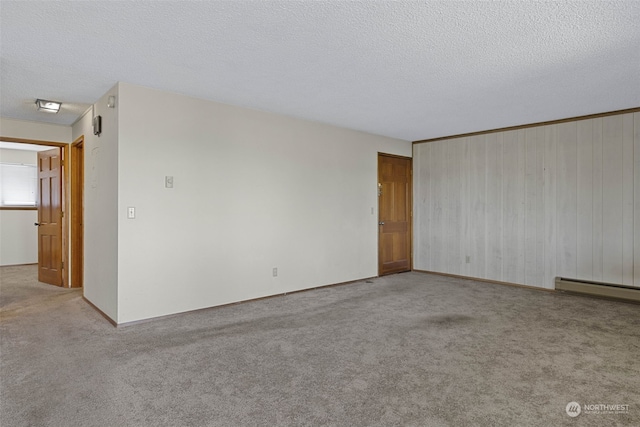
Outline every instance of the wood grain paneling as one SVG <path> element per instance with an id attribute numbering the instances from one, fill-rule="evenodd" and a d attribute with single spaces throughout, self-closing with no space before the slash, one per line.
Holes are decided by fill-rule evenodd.
<path id="1" fill-rule="evenodd" d="M 558 227 L 556 235 L 557 253 L 557 270 L 568 277 L 576 277 L 577 269 L 576 257 L 577 253 L 577 178 L 577 125 L 575 121 L 557 125 L 557 169 L 558 173 L 557 188 L 557 221 Z"/>
<path id="2" fill-rule="evenodd" d="M 542 143 L 538 139 L 539 134 L 537 128 L 530 128 L 525 130 L 525 153 L 524 184 L 525 208 L 524 223 L 524 283 L 529 283 L 539 285 L 542 281 L 542 276 L 539 266 L 542 260 L 541 240 L 538 237 L 538 228 L 540 225 L 541 217 L 538 213 L 542 204 L 542 168 L 543 156 Z"/>
<path id="3" fill-rule="evenodd" d="M 414 185 L 416 204 L 415 244 L 417 248 L 414 263 L 416 269 L 463 275 L 540 287 L 552 288 L 556 276 L 640 286 L 640 113 L 634 112 L 477 135 L 414 145 L 414 165 L 418 172 Z"/>
<path id="4" fill-rule="evenodd" d="M 593 186 L 592 190 L 593 198 L 593 238 L 592 257 L 593 263 L 592 267 L 593 281 L 603 281 L 603 257 L 602 255 L 603 245 L 603 164 L 604 152 L 602 126 L 602 118 L 592 120 L 593 124 Z"/>
<path id="5" fill-rule="evenodd" d="M 557 181 L 556 176 L 557 172 L 556 165 L 557 156 L 556 133 L 556 126 L 545 126 L 544 145 L 544 182 L 543 187 L 544 193 L 543 204 L 542 208 L 544 212 L 544 227 L 542 231 L 544 251 L 544 264 L 540 266 L 544 270 L 543 282 L 543 286 L 550 288 L 555 281 L 556 273 L 556 235 L 557 231 L 556 218 L 556 199 L 557 201 L 556 187 Z"/>
<path id="6" fill-rule="evenodd" d="M 486 157 L 487 166 L 485 218 L 485 228 L 486 232 L 485 247 L 485 264 L 486 278 L 492 280 L 502 280 L 502 274 L 502 188 L 503 178 L 502 143 L 503 135 L 499 134 L 488 134 L 486 137 Z M 446 272 L 443 269 L 438 271 Z"/>
<path id="7" fill-rule="evenodd" d="M 486 165 L 485 161 L 486 143 L 486 135 L 480 135 L 482 136 L 470 137 L 468 146 L 469 154 L 468 170 L 470 175 L 469 184 L 469 204 L 467 208 L 467 215 L 469 219 L 468 232 L 469 263 L 467 263 L 467 275 L 474 277 L 485 275 L 485 271 L 486 221 Z"/>
<path id="8" fill-rule="evenodd" d="M 446 168 L 442 161 L 446 154 L 446 145 L 441 144 L 431 147 L 432 153 L 432 159 L 431 164 L 433 172 L 433 179 L 431 183 L 432 208 L 432 212 L 427 212 L 425 216 L 431 216 L 433 219 L 430 229 L 431 234 L 426 238 L 430 241 L 431 261 L 432 268 L 437 271 L 442 271 L 447 268 L 443 254 L 445 249 L 446 241 L 446 234 L 444 216 L 444 207 L 447 203 L 446 178 L 445 174 Z"/>
<path id="9" fill-rule="evenodd" d="M 640 113 L 635 113 L 634 116 L 634 195 L 634 234 L 634 271 L 633 275 L 634 279 L 634 285 L 640 288 Z"/>
<path id="10" fill-rule="evenodd" d="M 461 246 L 461 236 L 464 225 L 462 221 L 462 175 L 463 171 L 461 167 L 463 152 L 462 147 L 463 141 L 459 139 L 453 141 L 448 145 L 447 156 L 447 163 L 448 167 L 447 174 L 448 194 L 452 195 L 448 198 L 446 220 L 447 239 L 448 244 L 446 253 L 448 262 L 453 273 L 460 274 L 461 264 L 460 254 Z"/>
<path id="11" fill-rule="evenodd" d="M 522 216 L 522 208 L 521 201 L 523 193 L 521 186 L 521 171 L 519 163 L 520 157 L 519 153 L 520 149 L 520 142 L 516 131 L 510 131 L 504 133 L 503 148 L 503 157 L 512 161 L 505 162 L 503 167 L 504 175 L 511 178 L 504 180 L 502 188 L 503 192 L 502 196 L 503 202 L 502 229 L 503 229 L 502 244 L 502 248 L 512 248 L 515 250 L 507 251 L 503 251 L 503 264 L 501 280 L 516 283 L 520 283 L 521 258 L 518 250 L 522 236 L 521 232 L 523 231 L 519 223 Z"/>
<path id="12" fill-rule="evenodd" d="M 577 246 L 576 261 L 577 274 L 584 277 L 593 275 L 593 253 L 594 221 L 593 202 L 595 190 L 594 183 L 594 172 L 593 157 L 594 153 L 593 134 L 593 120 L 581 121 L 577 123 L 577 144 L 576 148 L 577 154 L 576 162 L 577 166 L 577 179 L 576 212 L 581 212 L 577 217 L 576 242 Z"/>
<path id="13" fill-rule="evenodd" d="M 603 220 L 602 224 L 603 230 L 603 281 L 611 283 L 618 283 L 622 278 L 622 228 L 623 182 L 622 165 L 623 161 L 622 128 L 622 116 L 612 116 L 603 118 Z"/>
<path id="14" fill-rule="evenodd" d="M 622 214 L 622 283 L 634 284 L 634 280 L 633 276 L 634 272 L 633 260 L 634 256 L 633 240 L 634 232 L 634 212 L 633 214 L 634 203 L 634 114 L 622 115 Z M 640 184 L 636 181 L 636 186 Z"/>

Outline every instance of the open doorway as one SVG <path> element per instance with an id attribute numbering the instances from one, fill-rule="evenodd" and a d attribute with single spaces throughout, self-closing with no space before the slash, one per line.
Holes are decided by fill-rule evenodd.
<path id="1" fill-rule="evenodd" d="M 1 144 L 14 144 L 13 148 L 19 150 L 32 146 L 39 147 L 36 151 L 58 148 L 61 153 L 60 165 L 61 169 L 60 183 L 61 199 L 61 221 L 62 237 L 53 250 L 60 250 L 62 276 L 60 286 L 65 287 L 82 287 L 83 241 L 83 220 L 82 220 L 84 161 L 82 148 L 83 144 L 82 136 L 72 144 L 54 141 L 34 140 L 0 136 Z M 75 175 L 74 182 L 77 200 L 73 200 L 79 206 L 74 214 L 72 203 L 71 177 Z M 75 160 L 70 158 L 71 150 L 75 144 Z M 25 207 L 7 208 L 0 207 L 0 209 L 10 209 L 14 210 L 25 209 Z M 76 269 L 73 273 L 68 267 L 76 263 Z M 32 206 L 28 210 L 35 210 L 41 207 Z M 78 241 L 72 244 L 74 238 Z M 70 264 L 69 260 L 76 260 Z"/>

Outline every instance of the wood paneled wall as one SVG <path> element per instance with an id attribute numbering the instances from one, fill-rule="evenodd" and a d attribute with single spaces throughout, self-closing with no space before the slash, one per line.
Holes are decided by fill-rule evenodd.
<path id="1" fill-rule="evenodd" d="M 555 276 L 636 286 L 640 287 L 640 113 L 635 112 L 424 143 L 414 145 L 414 269 L 426 270 L 553 289 Z"/>

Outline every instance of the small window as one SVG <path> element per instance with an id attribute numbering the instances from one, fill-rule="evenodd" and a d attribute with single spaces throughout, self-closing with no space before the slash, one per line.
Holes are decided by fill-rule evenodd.
<path id="1" fill-rule="evenodd" d="M 0 163 L 0 206 L 4 207 L 23 206 L 33 207 L 37 205 L 37 169 L 35 165 L 31 165 L 7 163 Z"/>

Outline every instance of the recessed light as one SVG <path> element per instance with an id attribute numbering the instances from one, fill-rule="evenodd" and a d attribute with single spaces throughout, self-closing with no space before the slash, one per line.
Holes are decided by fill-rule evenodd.
<path id="1" fill-rule="evenodd" d="M 37 99 L 36 102 L 37 107 L 38 111 L 40 111 L 50 113 L 58 113 L 61 106 L 60 102 L 45 100 L 41 99 Z"/>

